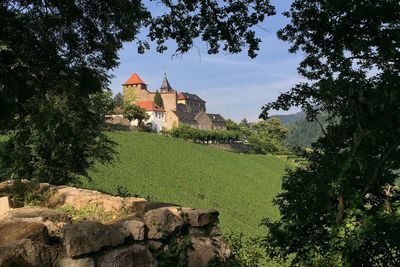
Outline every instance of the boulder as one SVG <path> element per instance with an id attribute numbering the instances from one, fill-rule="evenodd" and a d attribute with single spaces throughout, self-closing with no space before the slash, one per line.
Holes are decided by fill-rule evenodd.
<path id="1" fill-rule="evenodd" d="M 143 215 L 144 214 L 148 211 L 161 208 L 164 207 L 179 207 L 178 205 L 169 203 L 159 202 L 157 202 L 139 201 L 138 198 L 134 198 L 128 197 L 130 198 L 125 198 L 126 204 L 127 202 L 127 207 L 128 207 L 137 214 L 139 215 Z"/>
<path id="2" fill-rule="evenodd" d="M 183 220 L 175 210 L 170 210 L 170 208 L 158 208 L 160 209 L 151 210 L 147 212 L 144 216 L 144 222 L 148 230 L 147 237 L 150 239 L 160 239 L 166 236 L 170 235 L 174 232 L 180 229 L 184 224 Z"/>
<path id="3" fill-rule="evenodd" d="M 191 247 L 188 253 L 188 267 L 205 267 L 209 266 L 212 261 L 217 259 L 224 265 L 228 266 L 228 262 L 231 255 L 231 251 L 229 249 L 225 240 L 221 237 L 213 237 L 209 238 L 205 237 L 191 237 Z"/>
<path id="4" fill-rule="evenodd" d="M 0 195 L 9 194 L 12 189 L 17 182 L 22 183 L 20 184 L 26 185 L 30 184 L 30 181 L 26 179 L 22 179 L 18 181 L 16 180 L 9 180 L 2 182 L 0 182 Z"/>
<path id="5" fill-rule="evenodd" d="M 54 265 L 54 267 L 95 267 L 95 263 L 93 259 L 88 257 L 84 258 L 74 259 L 66 257 L 67 258 L 58 259 Z"/>
<path id="6" fill-rule="evenodd" d="M 121 230 L 125 231 L 126 235 L 129 236 L 135 240 L 141 241 L 144 240 L 145 236 L 145 231 L 144 224 L 142 221 L 136 220 L 125 220 L 127 221 L 122 221 L 116 224 L 118 225 L 123 229 Z"/>
<path id="7" fill-rule="evenodd" d="M 23 207 L 25 208 L 20 208 L 11 210 L 2 216 L 1 221 L 13 220 L 33 218 L 41 218 L 42 221 L 48 221 L 46 220 L 57 222 L 70 222 L 71 220 L 69 215 L 65 213 L 55 210 L 43 207 Z"/>
<path id="8" fill-rule="evenodd" d="M 8 196 L 4 197 L 0 197 L 0 218 L 6 213 L 12 209 L 12 203 Z"/>
<path id="9" fill-rule="evenodd" d="M 62 232 L 61 229 L 67 224 L 71 223 L 71 219 L 70 216 L 64 213 L 46 208 L 40 207 L 25 207 L 11 210 L 0 217 L 0 222 L 17 222 L 38 223 L 43 224 L 48 230 L 50 236 L 61 236 Z"/>
<path id="10" fill-rule="evenodd" d="M 130 246 L 113 249 L 106 252 L 105 253 L 98 262 L 100 267 L 156 267 L 157 263 L 154 257 L 146 247 L 142 245 L 135 244 Z"/>
<path id="11" fill-rule="evenodd" d="M 39 223 L 33 223 L 21 221 L 14 221 L 12 222 L 0 223 L 0 246 L 8 243 L 12 241 L 23 239 L 31 239 L 37 241 L 42 241 L 46 242 L 48 239 L 48 235 L 47 228 L 43 224 Z"/>
<path id="12" fill-rule="evenodd" d="M 53 186 L 48 183 L 40 183 L 38 184 L 34 187 L 34 189 L 35 191 L 43 193 L 49 191 L 49 189 Z"/>
<path id="13" fill-rule="evenodd" d="M 15 181 L 13 180 L 7 180 L 9 181 L 0 182 L 0 193 L 2 193 L 8 191 L 15 183 Z"/>
<path id="14" fill-rule="evenodd" d="M 47 205 L 50 207 L 53 207 L 65 205 L 69 205 L 79 210 L 86 207 L 90 204 L 97 204 L 101 205 L 105 212 L 114 212 L 119 211 L 125 208 L 129 208 L 129 206 L 126 202 L 124 198 L 107 195 L 96 191 L 89 190 L 72 187 L 62 186 L 58 186 L 56 187 L 51 187 L 52 194 L 47 201 Z M 145 199 L 141 198 L 129 198 L 129 203 L 146 201 Z"/>
<path id="15" fill-rule="evenodd" d="M 222 234 L 218 226 L 216 225 L 208 225 L 210 226 L 198 227 L 190 227 L 189 230 L 189 234 L 195 236 L 219 236 Z"/>
<path id="16" fill-rule="evenodd" d="M 0 266 L 5 267 L 25 266 L 34 267 L 51 267 L 56 260 L 60 252 L 61 247 L 55 246 L 50 246 L 42 242 L 34 241 L 30 239 L 21 239 L 19 240 L 11 241 L 4 245 L 0 246 Z"/>
<path id="17" fill-rule="evenodd" d="M 64 226 L 64 244 L 68 257 L 75 257 L 98 251 L 104 247 L 111 246 L 116 246 L 120 244 L 124 243 L 126 237 L 129 237 L 131 233 L 130 233 L 124 229 L 119 225 L 115 224 L 111 225 L 106 225 L 95 222 L 86 221 L 78 223 L 70 225 Z"/>
<path id="18" fill-rule="evenodd" d="M 219 213 L 218 211 L 214 209 L 192 208 L 182 208 L 180 209 L 181 213 L 181 216 L 185 216 L 188 220 L 188 223 L 193 227 L 201 227 L 209 225 L 214 225 L 218 223 L 219 221 L 218 219 Z"/>

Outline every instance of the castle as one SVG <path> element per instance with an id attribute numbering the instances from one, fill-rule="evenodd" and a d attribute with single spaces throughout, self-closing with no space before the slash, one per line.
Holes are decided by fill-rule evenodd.
<path id="1" fill-rule="evenodd" d="M 172 88 L 166 76 L 165 76 L 159 89 L 161 97 L 163 101 L 163 107 L 158 107 L 154 102 L 154 98 L 157 92 L 149 92 L 147 85 L 135 72 L 123 84 L 123 89 L 124 101 L 134 104 L 144 109 L 151 118 L 144 123 L 151 124 L 154 131 L 158 132 L 162 129 L 170 129 L 174 126 L 178 126 L 184 124 L 194 128 L 209 130 L 226 130 L 226 124 L 224 118 L 219 114 L 214 114 L 206 113 L 206 102 L 197 95 L 185 92 L 178 92 Z"/>

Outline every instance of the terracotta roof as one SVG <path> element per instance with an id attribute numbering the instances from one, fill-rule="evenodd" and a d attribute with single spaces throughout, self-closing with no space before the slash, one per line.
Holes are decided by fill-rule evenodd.
<path id="1" fill-rule="evenodd" d="M 130 85 L 141 84 L 145 84 L 145 82 L 135 73 L 133 73 L 128 80 L 127 80 L 122 84 L 125 85 Z"/>
<path id="2" fill-rule="evenodd" d="M 178 100 L 190 100 L 202 102 L 206 103 L 205 102 L 205 101 L 201 99 L 201 98 L 194 94 L 180 92 L 178 95 Z"/>
<path id="3" fill-rule="evenodd" d="M 134 103 L 138 106 L 143 109 L 147 111 L 157 111 L 164 112 L 166 111 L 162 108 L 158 106 L 152 101 L 144 101 L 140 102 Z"/>

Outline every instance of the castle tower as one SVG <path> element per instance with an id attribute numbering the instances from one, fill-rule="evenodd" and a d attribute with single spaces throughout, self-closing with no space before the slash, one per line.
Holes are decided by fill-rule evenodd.
<path id="1" fill-rule="evenodd" d="M 123 84 L 123 89 L 124 101 L 130 103 L 141 101 L 146 101 L 150 99 L 148 99 L 148 95 L 147 84 L 135 73 L 133 73 L 128 80 L 126 80 Z"/>
<path id="2" fill-rule="evenodd" d="M 163 100 L 164 106 L 167 111 L 176 111 L 177 109 L 177 95 L 176 91 L 172 88 L 167 78 L 165 72 L 164 74 L 164 78 L 163 80 L 160 88 L 161 96 Z"/>
<path id="3" fill-rule="evenodd" d="M 166 76 L 166 74 L 164 74 L 164 78 L 161 85 L 160 89 L 161 93 L 169 92 L 173 92 L 174 91 L 169 82 Z"/>

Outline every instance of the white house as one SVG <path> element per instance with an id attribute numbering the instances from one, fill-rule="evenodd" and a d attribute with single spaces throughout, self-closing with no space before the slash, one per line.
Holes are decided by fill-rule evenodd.
<path id="1" fill-rule="evenodd" d="M 164 109 L 158 106 L 152 101 L 141 101 L 143 102 L 138 102 L 134 104 L 138 106 L 143 109 L 144 109 L 149 116 L 148 120 L 144 121 L 145 124 L 151 124 L 151 127 L 152 131 L 159 133 L 164 125 L 166 116 L 166 113 Z M 136 120 L 132 122 L 131 121 L 131 125 L 137 126 L 138 125 L 138 121 Z"/>

